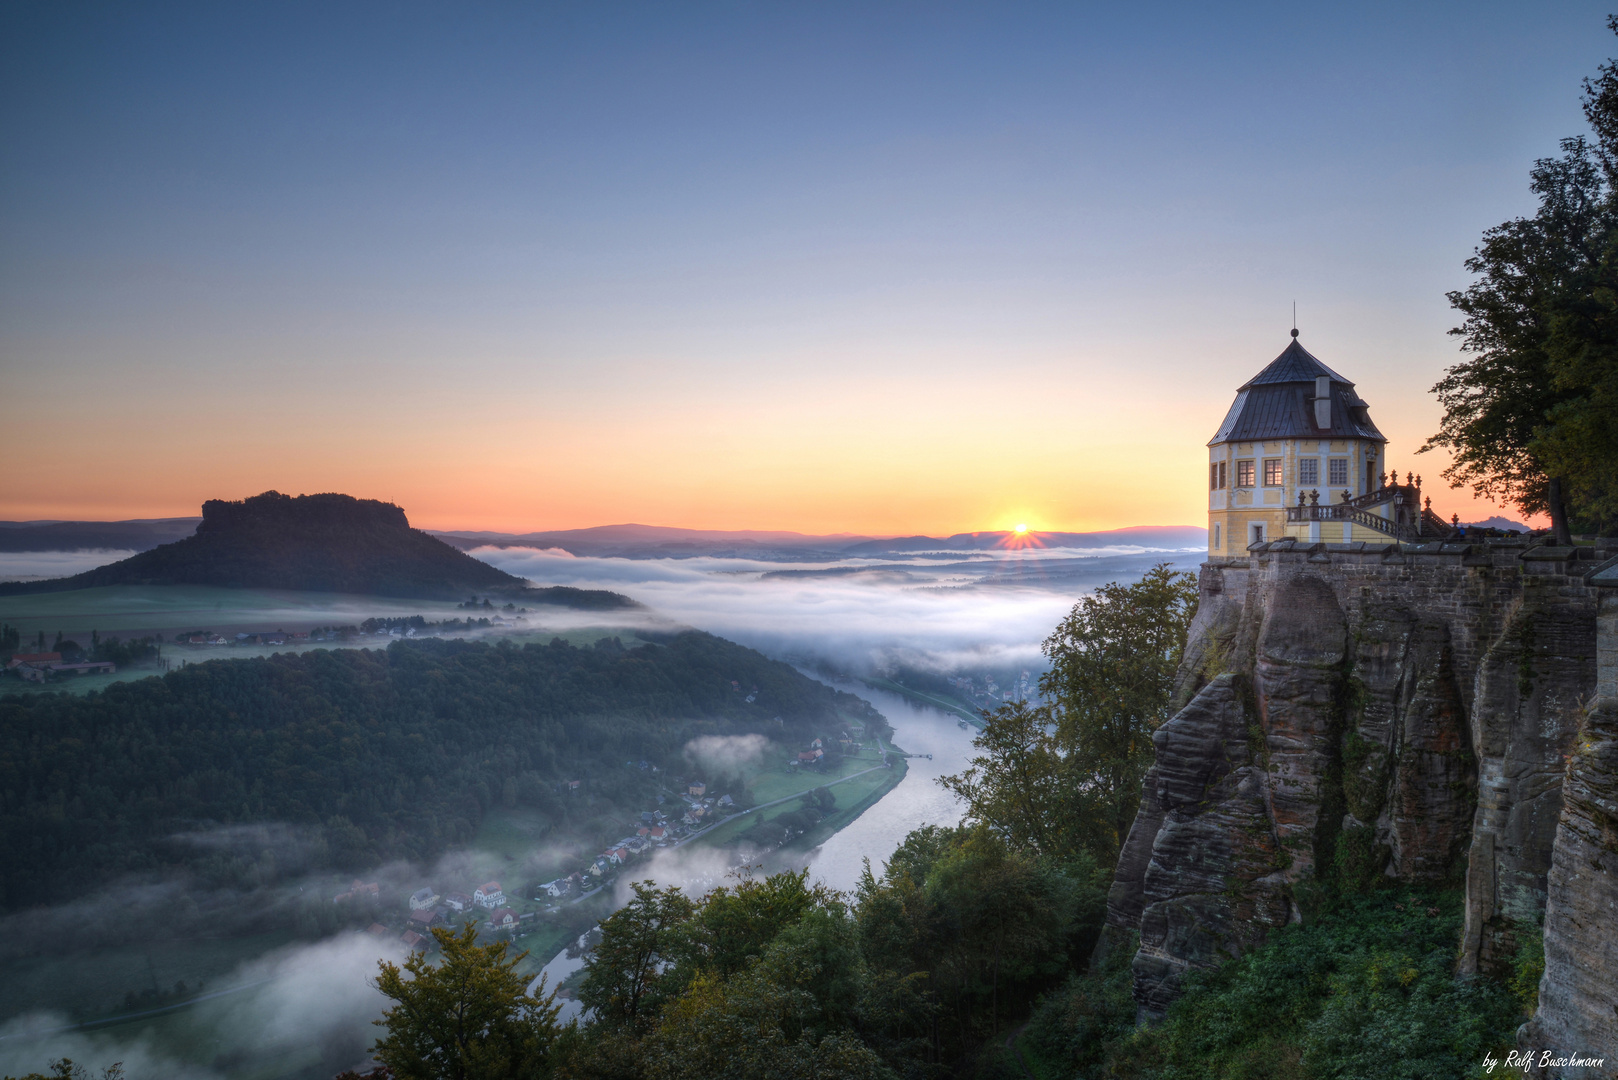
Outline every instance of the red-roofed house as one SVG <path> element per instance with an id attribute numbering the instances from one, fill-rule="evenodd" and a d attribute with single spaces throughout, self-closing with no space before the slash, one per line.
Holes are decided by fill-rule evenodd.
<path id="1" fill-rule="evenodd" d="M 480 885 L 473 893 L 473 903 L 477 906 L 492 910 L 496 909 L 505 903 L 505 898 L 500 883 L 496 881 L 491 881 Z"/>
<path id="2" fill-rule="evenodd" d="M 512 909 L 502 907 L 492 913 L 491 924 L 497 930 L 512 930 L 518 925 L 518 917 Z"/>

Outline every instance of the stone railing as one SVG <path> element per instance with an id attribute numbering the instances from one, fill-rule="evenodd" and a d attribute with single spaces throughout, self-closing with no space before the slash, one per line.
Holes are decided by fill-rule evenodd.
<path id="1" fill-rule="evenodd" d="M 1288 523 L 1333 522 L 1352 523 L 1402 541 L 1444 539 L 1456 535 L 1456 529 L 1431 510 L 1429 498 L 1423 506 L 1418 479 L 1411 483 L 1386 485 L 1362 496 L 1345 498 L 1338 503 L 1320 503 L 1318 491 L 1299 494 L 1299 504 L 1286 508 Z M 1393 505 L 1393 514 L 1390 518 L 1370 511 L 1370 507 Z"/>

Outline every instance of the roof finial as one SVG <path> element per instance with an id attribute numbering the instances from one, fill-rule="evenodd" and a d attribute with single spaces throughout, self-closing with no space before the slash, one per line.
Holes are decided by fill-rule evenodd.
<path id="1" fill-rule="evenodd" d="M 1293 327 L 1291 331 L 1291 336 L 1294 340 L 1300 335 L 1297 328 L 1296 309 L 1296 303 L 1294 300 L 1293 307 Z"/>

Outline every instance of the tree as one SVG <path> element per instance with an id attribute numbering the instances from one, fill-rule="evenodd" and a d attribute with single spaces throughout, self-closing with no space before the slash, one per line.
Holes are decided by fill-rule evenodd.
<path id="1" fill-rule="evenodd" d="M 1196 579 L 1161 563 L 1132 585 L 1108 584 L 1081 600 L 1043 644 L 1053 668 L 1039 680 L 1044 704 L 1032 708 L 1018 703 L 991 713 L 973 745 L 981 752 L 962 775 L 940 778 L 940 783 L 967 802 L 966 819 L 987 824 L 1018 845 L 1059 856 L 1083 849 L 1104 865 L 1112 865 L 1138 807 L 1142 780 L 1153 759 L 1151 735 L 1169 715 L 1173 683 L 1196 600 Z"/>
<path id="2" fill-rule="evenodd" d="M 652 1019 L 668 994 L 669 970 L 696 906 L 675 886 L 657 890 L 648 882 L 635 882 L 632 886 L 636 897 L 602 923 L 602 939 L 587 963 L 587 974 L 579 992 L 581 1000 L 602 1022 L 636 1024 Z"/>
<path id="3" fill-rule="evenodd" d="M 554 994 L 545 994 L 543 979 L 534 994 L 527 991 L 529 977 L 514 970 L 527 953 L 507 957 L 507 942 L 477 946 L 475 924 L 470 924 L 459 934 L 435 927 L 432 931 L 443 956 L 435 968 L 422 952 L 412 953 L 402 968 L 383 960 L 374 986 L 395 1003 L 376 1023 L 388 1030 L 372 1050 L 398 1080 L 529 1080 L 550 1075 L 550 1050 L 559 1032 Z"/>
<path id="4" fill-rule="evenodd" d="M 1468 288 L 1447 294 L 1465 321 L 1450 332 L 1461 339 L 1466 359 L 1450 368 L 1433 388 L 1445 410 L 1438 430 L 1421 450 L 1447 446 L 1455 456 L 1443 475 L 1455 486 L 1470 485 L 1475 493 L 1515 504 L 1526 513 L 1548 513 L 1559 543 L 1571 543 L 1572 521 L 1597 529 L 1618 523 L 1618 234 L 1618 68 L 1610 61 L 1585 86 L 1584 110 L 1597 139 L 1593 145 L 1583 136 L 1561 140 L 1561 157 L 1538 159 L 1530 172 L 1530 189 L 1540 200 L 1536 213 L 1489 229 L 1465 268 L 1478 278 Z M 1618 18 L 1608 23 L 1618 33 Z"/>

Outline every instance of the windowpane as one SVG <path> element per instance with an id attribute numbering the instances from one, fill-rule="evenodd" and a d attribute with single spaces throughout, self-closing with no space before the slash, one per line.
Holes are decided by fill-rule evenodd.
<path id="1" fill-rule="evenodd" d="M 1223 489 L 1227 486 L 1227 463 L 1221 461 L 1218 465 L 1218 488 Z"/>
<path id="2" fill-rule="evenodd" d="M 1264 485 L 1269 486 L 1278 486 L 1282 484 L 1282 461 L 1278 459 L 1265 459 L 1264 464 Z"/>
<path id="3" fill-rule="evenodd" d="M 1349 481 L 1348 467 L 1349 463 L 1346 458 L 1334 458 L 1329 460 L 1329 485 L 1334 486 L 1346 486 Z"/>
<path id="4" fill-rule="evenodd" d="M 1255 478 L 1255 462 L 1250 460 L 1236 462 L 1236 487 L 1241 488 L 1254 486 Z"/>
<path id="5" fill-rule="evenodd" d="M 1210 490 L 1217 490 L 1219 486 L 1218 481 L 1218 464 L 1210 464 Z"/>
<path id="6" fill-rule="evenodd" d="M 1315 458 L 1301 458 L 1298 463 L 1299 474 L 1298 478 L 1299 484 L 1304 486 L 1317 485 L 1319 481 L 1319 461 Z"/>

